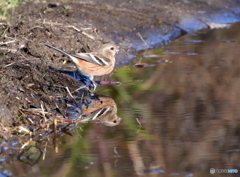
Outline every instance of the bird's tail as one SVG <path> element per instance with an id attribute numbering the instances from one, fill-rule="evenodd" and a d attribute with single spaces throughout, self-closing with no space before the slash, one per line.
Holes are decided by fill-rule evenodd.
<path id="1" fill-rule="evenodd" d="M 55 47 L 51 46 L 47 44 L 45 44 L 46 46 L 55 50 L 71 58 L 72 56 L 66 52 Z"/>
<path id="2" fill-rule="evenodd" d="M 66 52 L 55 47 L 51 46 L 47 44 L 45 44 L 46 46 L 55 50 L 65 55 L 71 59 L 75 64 L 78 64 L 78 62 L 77 58 Z"/>

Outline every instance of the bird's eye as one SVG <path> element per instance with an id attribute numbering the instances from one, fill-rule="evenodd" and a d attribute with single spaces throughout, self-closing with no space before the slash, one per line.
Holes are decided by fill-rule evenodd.
<path id="1" fill-rule="evenodd" d="M 111 47 L 110 50 L 114 50 L 114 47 Z"/>

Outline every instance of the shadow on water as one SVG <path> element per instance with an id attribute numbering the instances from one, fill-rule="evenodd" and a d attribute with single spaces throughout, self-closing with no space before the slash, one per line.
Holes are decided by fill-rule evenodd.
<path id="1" fill-rule="evenodd" d="M 70 121 L 70 124 L 79 123 L 77 129 L 72 126 L 67 126 L 66 130 L 52 137 L 52 142 L 43 138 L 47 135 L 41 134 L 43 141 L 38 137 L 38 141 L 31 141 L 23 147 L 25 155 L 20 159 L 12 159 L 12 164 L 7 166 L 8 172 L 18 176 L 29 176 L 37 174 L 47 176 L 99 176 L 174 176 L 211 176 L 210 169 L 240 169 L 239 161 L 240 151 L 239 143 L 240 131 L 239 110 L 240 96 L 240 62 L 239 58 L 240 52 L 240 24 L 235 24 L 231 28 L 207 31 L 203 31 L 197 35 L 185 36 L 168 45 L 163 49 L 156 49 L 139 52 L 137 57 L 132 64 L 121 68 L 108 79 L 112 81 L 117 81 L 123 84 L 119 86 L 107 85 L 98 88 L 97 92 L 107 96 L 88 95 L 84 102 L 82 109 L 77 108 L 74 103 L 83 102 L 82 98 L 69 100 L 67 119 L 58 117 L 58 121 Z M 20 163 L 25 159 L 29 160 L 34 151 L 42 156 L 34 166 L 28 163 Z M 2 144 L 2 154 L 8 152 L 3 150 L 8 148 Z M 74 117 L 81 117 L 76 121 L 72 121 Z M 231 176 L 231 174 L 217 174 L 224 176 Z M 17 148 L 19 153 L 22 148 Z M 33 146 L 38 147 L 31 150 Z M 89 120 L 99 120 L 94 122 Z"/>

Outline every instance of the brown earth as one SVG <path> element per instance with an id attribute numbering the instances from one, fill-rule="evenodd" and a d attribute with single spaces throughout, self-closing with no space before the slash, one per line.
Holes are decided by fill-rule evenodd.
<path id="1" fill-rule="evenodd" d="M 120 46 L 121 50 L 117 57 L 117 68 L 131 61 L 131 52 L 136 49 L 141 49 L 137 46 L 145 46 L 144 41 L 151 34 L 157 33 L 160 37 L 171 33 L 168 38 L 144 47 L 156 47 L 169 42 L 170 39 L 178 37 L 183 34 L 187 33 L 187 29 L 181 28 L 181 20 L 206 12 L 197 23 L 201 22 L 203 26 L 208 26 L 206 18 L 222 10 L 227 10 L 231 12 L 231 8 L 238 6 L 240 1 L 224 1 L 214 0 L 209 3 L 203 0 L 191 2 L 178 0 L 164 1 L 155 0 L 146 2 L 144 1 L 115 1 L 103 0 L 101 1 L 71 1 L 56 3 L 49 1 L 44 3 L 38 2 L 31 2 L 25 3 L 19 6 L 10 17 L 0 23 L 0 84 L 0 109 L 1 135 L 6 138 L 8 137 L 5 133 L 11 130 L 5 127 L 14 127 L 21 124 L 23 118 L 32 115 L 27 112 L 30 109 L 43 109 L 56 115 L 65 111 L 66 101 L 62 98 L 73 99 L 66 88 L 72 93 L 81 83 L 75 79 L 65 74 L 60 72 L 60 70 L 75 70 L 73 65 L 69 59 L 64 57 L 60 54 L 44 46 L 44 44 L 51 44 L 70 53 L 75 53 L 85 51 L 92 51 L 103 43 L 114 42 Z M 80 92 L 73 96 L 81 96 Z M 53 117 L 47 117 L 53 121 Z"/>

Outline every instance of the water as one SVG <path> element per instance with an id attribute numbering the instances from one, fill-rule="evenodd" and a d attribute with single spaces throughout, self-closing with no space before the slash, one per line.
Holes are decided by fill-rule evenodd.
<path id="1" fill-rule="evenodd" d="M 73 129 L 70 135 L 64 134 L 54 139 L 54 142 L 47 142 L 42 146 L 46 148 L 43 152 L 44 156 L 33 166 L 16 160 L 8 166 L 6 174 L 10 173 L 14 176 L 74 176 L 97 177 L 134 176 L 179 176 L 183 177 L 206 176 L 211 176 L 210 169 L 240 169 L 240 132 L 239 109 L 240 99 L 240 24 L 235 24 L 231 28 L 208 31 L 203 31 L 197 35 L 184 36 L 167 45 L 164 49 L 155 49 L 139 52 L 131 65 L 124 66 L 116 71 L 108 80 L 122 82 L 121 86 L 105 85 L 98 88 L 97 93 L 107 96 L 111 99 L 111 105 L 117 105 L 117 115 L 122 118 L 118 126 L 106 126 L 98 121 L 79 124 L 79 128 Z M 216 174 L 220 176 L 233 176 L 230 174 Z M 33 147 L 38 144 L 32 142 Z"/>

